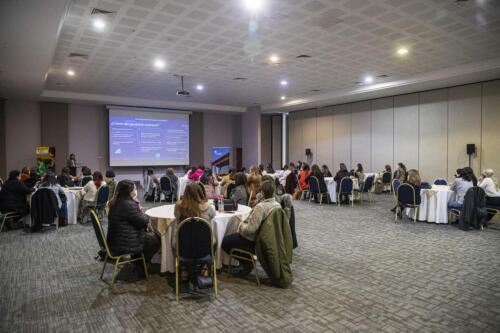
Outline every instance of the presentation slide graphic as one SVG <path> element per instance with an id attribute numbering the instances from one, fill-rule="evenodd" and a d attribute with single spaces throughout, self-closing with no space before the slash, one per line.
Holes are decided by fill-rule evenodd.
<path id="1" fill-rule="evenodd" d="M 211 163 L 212 167 L 221 168 L 225 166 L 229 166 L 229 160 L 231 147 L 212 147 L 212 156 Z"/>
<path id="2" fill-rule="evenodd" d="M 110 160 L 113 165 L 165 165 L 188 164 L 189 158 L 189 119 L 155 119 L 136 117 L 110 115 L 109 121 L 110 145 Z"/>

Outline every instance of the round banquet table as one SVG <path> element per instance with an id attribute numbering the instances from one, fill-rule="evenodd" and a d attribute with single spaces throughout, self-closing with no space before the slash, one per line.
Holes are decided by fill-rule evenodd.
<path id="1" fill-rule="evenodd" d="M 83 188 L 79 187 L 73 187 L 71 188 L 63 188 L 63 190 L 66 196 L 67 200 L 68 224 L 77 224 L 78 211 L 81 198 L 76 194 Z"/>
<path id="2" fill-rule="evenodd" d="M 448 202 L 454 198 L 454 192 L 450 190 L 450 187 L 446 185 L 433 185 L 431 189 L 421 189 L 421 202 L 418 213 L 417 220 L 422 221 L 446 224 L 448 223 Z M 413 209 L 407 209 L 406 212 L 408 217 L 413 218 Z"/>
<path id="3" fill-rule="evenodd" d="M 174 211 L 175 205 L 164 205 L 149 209 L 145 213 L 152 218 L 151 223 L 152 229 L 161 235 L 161 272 L 175 272 L 174 257 L 174 251 L 172 248 L 171 243 L 173 232 L 173 228 L 170 227 L 175 220 Z M 222 252 L 221 244 L 229 222 L 233 216 L 239 216 L 243 221 L 249 215 L 251 208 L 244 205 L 238 205 L 238 210 L 235 212 L 216 212 L 216 215 L 211 222 L 217 246 L 216 251 L 216 260 L 218 269 L 222 267 L 222 262 L 229 262 L 228 255 Z"/>

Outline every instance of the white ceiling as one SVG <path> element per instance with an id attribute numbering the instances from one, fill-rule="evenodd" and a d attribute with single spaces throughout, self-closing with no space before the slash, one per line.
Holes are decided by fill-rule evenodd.
<path id="1" fill-rule="evenodd" d="M 280 101 L 281 94 L 296 101 L 294 108 L 300 107 L 300 101 L 320 100 L 323 95 L 360 89 L 356 83 L 366 74 L 390 76 L 376 80 L 378 84 L 409 79 L 453 67 L 455 75 L 469 64 L 482 62 L 500 56 L 500 0 L 473 0 L 458 3 L 454 0 L 267 0 L 267 8 L 256 20 L 256 32 L 249 32 L 250 15 L 245 11 L 240 0 L 72 0 L 66 15 L 45 86 L 46 90 L 144 99 L 237 106 L 264 105 L 264 109 L 287 109 L 287 104 Z M 92 7 L 117 12 L 103 33 L 92 28 L 90 15 Z M 174 73 L 186 75 L 185 85 L 195 96 L 188 99 L 174 95 L 180 84 Z M 161 56 L 169 65 L 161 73 L 152 67 L 153 59 Z M 395 56 L 395 49 L 402 44 L 410 48 L 410 54 L 404 60 Z M 269 65 L 268 58 L 271 53 L 280 55 L 280 65 Z M 71 59 L 67 56 L 72 52 L 88 54 L 88 60 Z M 195 83 L 204 83 L 205 91 L 198 93 L 194 88 Z M 75 69 L 76 77 L 70 78 L 65 74 L 68 69 Z M 284 78 L 290 82 L 287 88 L 280 87 L 279 81 Z M 311 55 L 309 59 L 296 59 L 301 54 Z M 234 81 L 234 77 L 247 77 L 246 81 Z"/>

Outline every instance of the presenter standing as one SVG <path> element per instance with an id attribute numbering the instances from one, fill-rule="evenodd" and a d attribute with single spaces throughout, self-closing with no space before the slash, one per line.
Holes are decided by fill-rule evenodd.
<path id="1" fill-rule="evenodd" d="M 67 167 L 69 168 L 71 177 L 72 176 L 75 177 L 77 176 L 77 168 L 76 157 L 74 153 L 71 153 L 67 162 Z"/>

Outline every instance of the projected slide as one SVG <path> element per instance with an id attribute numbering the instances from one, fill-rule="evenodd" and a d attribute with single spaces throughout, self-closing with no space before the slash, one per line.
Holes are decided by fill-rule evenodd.
<path id="1" fill-rule="evenodd" d="M 189 164 L 189 115 L 171 113 L 126 111 L 118 110 L 110 110 L 109 119 L 109 144 L 110 166 L 137 166 L 172 165 L 184 165 Z"/>

